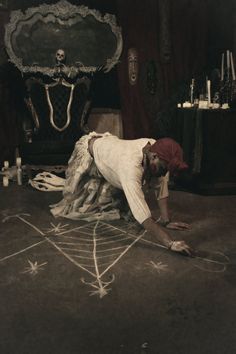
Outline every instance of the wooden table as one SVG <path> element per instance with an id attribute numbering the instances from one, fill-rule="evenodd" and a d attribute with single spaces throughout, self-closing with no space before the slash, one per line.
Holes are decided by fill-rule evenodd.
<path id="1" fill-rule="evenodd" d="M 236 111 L 230 110 L 204 110 L 188 108 L 184 109 L 177 109 L 173 123 L 173 135 L 176 141 L 180 143 L 184 151 L 184 158 L 189 165 L 192 174 L 197 180 L 197 187 L 199 191 L 208 194 L 236 193 Z"/>

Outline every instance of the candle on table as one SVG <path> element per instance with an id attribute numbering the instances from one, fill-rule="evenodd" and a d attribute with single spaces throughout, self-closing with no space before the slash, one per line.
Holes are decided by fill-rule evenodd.
<path id="1" fill-rule="evenodd" d="M 224 79 L 224 53 L 222 53 L 221 68 L 221 81 L 225 80 Z"/>
<path id="2" fill-rule="evenodd" d="M 209 106 L 211 102 L 211 81 L 209 80 L 207 80 L 207 88 L 208 102 Z"/>
<path id="3" fill-rule="evenodd" d="M 193 103 L 193 99 L 194 85 L 195 80 L 193 79 L 192 79 L 190 87 L 191 87 L 190 101 L 192 105 Z"/>
<path id="4" fill-rule="evenodd" d="M 234 82 L 235 80 L 235 73 L 234 64 L 232 52 L 230 52 L 231 66 L 232 74 L 232 78 Z"/>
<path id="5" fill-rule="evenodd" d="M 230 54 L 228 49 L 227 51 L 227 69 L 231 68 L 230 67 Z"/>

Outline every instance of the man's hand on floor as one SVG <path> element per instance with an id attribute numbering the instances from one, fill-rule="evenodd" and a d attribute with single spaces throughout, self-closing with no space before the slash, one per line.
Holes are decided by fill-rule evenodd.
<path id="1" fill-rule="evenodd" d="M 184 255 L 193 257 L 194 255 L 194 251 L 184 242 L 186 241 L 173 241 L 170 247 L 170 250 L 174 252 L 180 253 Z"/>

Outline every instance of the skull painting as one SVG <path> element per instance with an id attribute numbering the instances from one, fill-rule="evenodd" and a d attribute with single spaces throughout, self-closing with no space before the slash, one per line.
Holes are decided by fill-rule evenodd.
<path id="1" fill-rule="evenodd" d="M 66 57 L 65 52 L 63 49 L 58 49 L 56 52 L 55 58 L 56 62 L 59 66 L 59 64 L 64 64 L 65 62 Z"/>
<path id="2" fill-rule="evenodd" d="M 136 49 L 134 48 L 130 48 L 128 51 L 128 69 L 129 81 L 130 85 L 135 85 L 137 81 L 138 77 L 138 54 Z"/>

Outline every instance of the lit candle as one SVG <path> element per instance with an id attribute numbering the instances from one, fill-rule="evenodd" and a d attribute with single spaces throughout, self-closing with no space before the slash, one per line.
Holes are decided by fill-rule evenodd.
<path id="1" fill-rule="evenodd" d="M 231 68 L 230 67 L 230 59 L 229 55 L 230 53 L 228 49 L 227 51 L 227 69 Z"/>
<path id="2" fill-rule="evenodd" d="M 209 80 L 207 80 L 207 89 L 208 101 L 208 105 L 210 105 L 211 101 L 211 81 Z"/>
<path id="3" fill-rule="evenodd" d="M 192 105 L 193 103 L 193 99 L 194 85 L 195 80 L 193 79 L 192 79 L 190 87 L 191 88 L 190 101 Z"/>
<path id="4" fill-rule="evenodd" d="M 222 53 L 221 68 L 221 81 L 225 80 L 224 79 L 224 53 Z"/>
<path id="5" fill-rule="evenodd" d="M 230 52 L 231 66 L 232 74 L 232 78 L 234 82 L 235 80 L 235 73 L 234 64 L 232 52 Z"/>
<path id="6" fill-rule="evenodd" d="M 8 187 L 9 185 L 9 180 L 7 176 L 3 176 L 3 185 L 4 187 Z"/>

